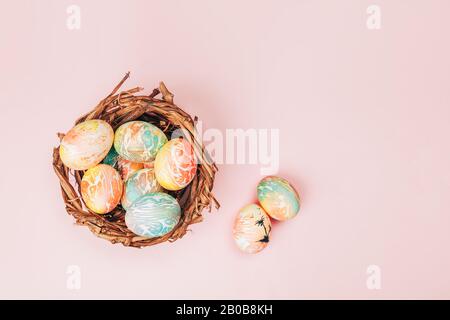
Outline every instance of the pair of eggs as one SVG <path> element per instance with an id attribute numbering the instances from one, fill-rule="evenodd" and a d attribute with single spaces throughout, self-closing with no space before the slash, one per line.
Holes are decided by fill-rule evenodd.
<path id="1" fill-rule="evenodd" d="M 94 212 L 100 214 L 105 214 L 111 212 L 120 202 L 126 211 L 139 197 L 149 193 L 160 192 L 164 191 L 155 178 L 154 170 L 150 168 L 144 168 L 136 171 L 124 182 L 119 172 L 112 166 L 105 164 L 100 164 L 88 170 L 87 170 L 83 176 L 81 183 L 81 193 L 86 206 Z"/>
<path id="2" fill-rule="evenodd" d="M 243 252 L 250 253 L 257 253 L 266 247 L 269 243 L 271 228 L 271 224 L 270 217 L 276 220 L 283 221 L 290 219 L 296 216 L 300 208 L 300 198 L 298 193 L 292 185 L 286 180 L 282 178 L 274 176 L 268 176 L 261 180 L 257 187 L 257 195 L 260 205 L 254 204 L 247 205 L 239 211 L 234 223 L 233 232 L 234 239 L 237 245 Z"/>
<path id="3" fill-rule="evenodd" d="M 127 188 L 123 194 L 123 183 L 119 173 L 111 166 L 104 164 L 100 164 L 88 170 L 83 177 L 81 185 L 81 190 L 83 198 L 87 206 L 92 210 L 99 213 L 111 211 L 117 206 L 121 199 L 122 193 L 126 200 L 122 199 L 122 205 L 126 206 L 125 222 L 128 228 L 134 233 L 140 236 L 149 238 L 162 236 L 173 230 L 181 216 L 181 209 L 176 199 L 166 193 L 158 192 L 159 188 L 155 181 L 150 178 L 154 175 L 152 169 L 143 169 L 138 171 L 130 177 L 126 184 Z M 153 185 L 153 189 L 149 184 L 150 180 Z"/>
<path id="4" fill-rule="evenodd" d="M 149 166 L 154 166 L 156 178 L 159 184 L 167 190 L 176 191 L 185 187 L 191 182 L 195 175 L 197 168 L 196 158 L 191 144 L 186 139 L 176 138 L 168 141 L 164 133 L 157 127 L 149 123 L 141 121 L 131 121 L 120 126 L 116 131 L 114 142 L 114 147 L 117 152 L 123 159 L 136 163 L 142 163 Z"/>
<path id="5" fill-rule="evenodd" d="M 168 194 L 163 192 L 163 189 L 156 179 L 154 168 L 144 168 L 136 172 L 126 181 L 125 188 L 122 199 L 122 207 L 126 210 L 125 219 L 126 226 L 134 233 L 145 238 L 150 238 L 162 236 L 172 231 L 179 221 L 181 216 L 181 209 L 179 204 L 175 198 Z"/>
<path id="6" fill-rule="evenodd" d="M 75 170 L 86 170 L 91 168 L 102 162 L 114 166 L 117 164 L 119 153 L 125 160 L 138 163 L 152 161 L 163 144 L 167 142 L 165 134 L 158 128 L 148 123 L 140 121 L 135 121 L 126 123 L 118 128 L 115 135 L 113 128 L 106 122 L 102 120 L 95 119 L 86 121 L 77 125 L 68 132 L 61 141 L 60 150 L 60 157 L 63 163 L 68 167 Z M 111 148 L 114 142 L 115 148 Z"/>
<path id="7" fill-rule="evenodd" d="M 88 208 L 97 213 L 102 214 L 110 212 L 122 201 L 122 205 L 127 211 L 126 218 L 127 226 L 135 233 L 145 237 L 162 235 L 172 227 L 177 211 L 179 218 L 181 210 L 176 200 L 168 194 L 161 193 L 163 187 L 168 190 L 179 190 L 187 186 L 195 176 L 197 165 L 192 146 L 186 140 L 178 138 L 168 141 L 164 133 L 157 127 L 149 123 L 141 121 L 131 121 L 120 126 L 115 133 L 109 124 L 101 120 L 90 120 L 79 124 L 69 131 L 61 142 L 60 153 L 61 159 L 67 167 L 77 170 L 87 170 L 82 178 L 81 189 L 82 196 Z M 143 230 L 154 230 L 148 233 Z M 155 217 L 150 220 L 149 215 Z M 156 221 L 160 221 L 159 228 Z M 172 202 L 172 207 L 167 204 Z M 149 222 L 145 226 L 144 221 Z"/>
<path id="8" fill-rule="evenodd" d="M 126 211 L 125 218 L 125 222 L 128 228 L 134 233 L 143 237 L 149 238 L 162 236 L 170 232 L 179 222 L 181 215 L 181 209 L 176 199 L 168 194 L 162 192 L 163 188 L 171 190 L 178 190 L 189 184 L 194 176 L 197 168 L 190 145 L 185 141 L 181 139 L 174 139 L 165 144 L 156 157 L 154 164 L 154 168 L 145 168 L 137 171 L 126 181 L 124 193 L 122 199 L 122 205 Z"/>
<path id="9" fill-rule="evenodd" d="M 123 207 L 126 211 L 125 218 L 125 222 L 128 228 L 135 234 L 146 238 L 150 238 L 162 236 L 172 231 L 179 221 L 181 216 L 181 209 L 179 204 L 175 198 L 168 194 L 163 192 L 163 187 L 157 182 L 154 168 L 145 168 L 137 171 L 130 176 L 126 182 L 121 202 Z"/>
<path id="10" fill-rule="evenodd" d="M 134 163 L 141 163 L 145 167 L 154 167 L 156 179 L 161 186 L 166 190 L 175 191 L 185 188 L 191 182 L 195 175 L 197 170 L 197 162 L 192 145 L 186 139 L 176 138 L 168 141 L 164 133 L 157 127 L 149 123 L 141 121 L 131 121 L 120 126 L 116 131 L 114 142 L 114 147 L 118 154 L 124 159 Z"/>

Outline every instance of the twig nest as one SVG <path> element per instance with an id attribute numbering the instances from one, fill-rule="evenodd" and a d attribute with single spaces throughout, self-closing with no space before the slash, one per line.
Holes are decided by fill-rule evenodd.
<path id="1" fill-rule="evenodd" d="M 194 135 L 195 130 L 193 118 L 173 103 L 173 96 L 163 83 L 149 95 L 136 95 L 142 88 L 136 88 L 117 93 L 130 74 L 127 74 L 108 96 L 99 103 L 92 111 L 81 117 L 75 123 L 75 127 L 65 135 L 59 134 L 62 143 L 53 151 L 53 167 L 60 181 L 62 196 L 68 213 L 74 217 L 78 225 L 87 226 L 95 235 L 111 242 L 133 247 L 144 247 L 167 241 L 174 241 L 184 236 L 191 224 L 202 221 L 202 212 L 204 208 L 220 207 L 212 192 L 214 179 L 217 169 L 201 143 Z M 162 188 L 157 176 L 157 168 L 171 172 L 162 174 L 170 183 L 163 182 L 168 190 Z M 161 156 L 158 166 L 156 159 L 166 144 L 173 160 L 168 160 Z M 175 130 L 183 133 L 183 138 L 169 139 Z M 128 163 L 138 163 L 135 167 Z M 119 204 L 122 198 L 123 206 Z M 157 98 L 160 93 L 163 97 Z"/>

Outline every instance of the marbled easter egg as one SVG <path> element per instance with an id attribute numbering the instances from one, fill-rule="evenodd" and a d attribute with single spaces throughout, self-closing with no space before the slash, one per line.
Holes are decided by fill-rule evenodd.
<path id="1" fill-rule="evenodd" d="M 119 155 L 115 149 L 113 145 L 104 159 L 103 159 L 102 163 L 105 164 L 112 166 L 112 167 L 116 168 L 117 166 Z"/>
<path id="2" fill-rule="evenodd" d="M 154 168 L 154 161 L 150 162 L 147 162 L 143 163 L 145 169 L 146 168 Z"/>
<path id="3" fill-rule="evenodd" d="M 141 121 L 131 121 L 120 126 L 115 133 L 114 145 L 117 152 L 124 158 L 131 161 L 140 163 L 153 161 L 161 147 L 168 141 L 166 135 L 157 127 L 147 122 Z"/>
<path id="4" fill-rule="evenodd" d="M 150 238 L 162 236 L 172 231 L 179 221 L 181 214 L 181 209 L 176 199 L 165 193 L 158 192 L 144 195 L 137 199 L 127 210 L 125 216 L 125 222 L 128 228 L 134 233 L 140 236 Z"/>
<path id="5" fill-rule="evenodd" d="M 125 188 L 123 194 L 121 202 L 123 207 L 126 211 L 130 206 L 130 205 L 140 197 L 146 194 L 151 193 L 163 191 L 163 188 L 159 184 L 156 179 L 153 169 L 141 169 L 136 172 L 129 177 L 125 184 Z"/>
<path id="6" fill-rule="evenodd" d="M 234 222 L 233 235 L 236 243 L 240 250 L 247 253 L 257 253 L 266 247 L 269 241 L 271 229 L 271 224 L 270 219 L 266 212 L 258 205 L 254 204 L 250 204 L 240 210 Z"/>
<path id="7" fill-rule="evenodd" d="M 127 181 L 130 176 L 139 170 L 143 169 L 145 164 L 141 163 L 135 162 L 122 158 L 124 157 L 119 156 L 118 160 L 117 165 L 118 170 L 121 176 L 124 181 Z"/>
<path id="8" fill-rule="evenodd" d="M 100 164 L 86 171 L 81 182 L 81 191 L 82 197 L 87 207 L 98 214 L 104 214 L 112 211 L 120 202 L 123 190 L 123 183 L 119 173 L 111 166 L 104 164 Z"/>
<path id="9" fill-rule="evenodd" d="M 196 158 L 192 146 L 187 140 L 181 138 L 177 138 L 171 140 L 163 146 L 157 155 L 154 165 L 156 177 L 158 181 L 165 189 L 174 191 L 179 190 L 187 186 L 195 176 L 197 168 Z"/>
<path id="10" fill-rule="evenodd" d="M 295 217 L 299 211 L 300 207 L 300 198 L 298 193 L 292 185 L 286 180 L 282 178 L 274 176 L 269 176 L 262 179 L 257 186 L 257 196 L 261 205 L 271 217 L 277 220 L 284 221 Z"/>
<path id="11" fill-rule="evenodd" d="M 103 160 L 112 146 L 114 138 L 114 132 L 111 126 L 106 122 L 102 120 L 88 120 L 77 125 L 68 132 L 61 141 L 60 150 L 60 157 L 63 163 L 68 167 L 75 170 L 86 170 L 98 164 Z"/>

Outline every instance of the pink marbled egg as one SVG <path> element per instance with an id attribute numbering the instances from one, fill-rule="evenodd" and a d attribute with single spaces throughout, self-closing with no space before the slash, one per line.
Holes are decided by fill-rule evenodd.
<path id="1" fill-rule="evenodd" d="M 239 249 L 246 253 L 256 253 L 262 250 L 268 245 L 271 229 L 271 222 L 269 217 L 261 206 L 254 204 L 250 204 L 241 209 L 237 215 L 234 224 L 233 233 L 234 239 Z"/>

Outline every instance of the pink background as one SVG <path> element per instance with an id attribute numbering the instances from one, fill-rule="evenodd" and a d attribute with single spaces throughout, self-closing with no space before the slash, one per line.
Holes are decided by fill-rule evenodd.
<path id="1" fill-rule="evenodd" d="M 143 1 L 31 0 L 25 1 L 1 1 L 0 22 L 1 169 L 0 190 L 2 211 L 0 298 L 371 298 L 450 298 L 450 155 L 448 139 L 450 132 L 450 61 L 448 1 L 376 1 L 382 11 L 381 30 L 366 29 L 366 9 L 373 1 L 358 0 L 350 1 Z M 56 132 L 70 129 L 74 120 L 108 94 L 127 70 L 132 74 L 125 87 L 144 86 L 148 92 L 164 79 L 179 105 L 203 120 L 205 128 L 280 128 L 280 173 L 297 186 L 303 198 L 302 214 L 292 221 L 275 225 L 269 247 L 258 255 L 240 254 L 231 237 L 232 220 L 240 207 L 255 200 L 255 186 L 261 177 L 258 165 L 221 165 L 214 190 L 223 208 L 209 215 L 182 240 L 142 250 L 126 248 L 95 238 L 86 228 L 76 227 L 65 211 L 51 163 L 52 148 L 58 144 Z M 81 31 L 70 31 L 66 26 L 66 7 L 72 3 L 81 6 Z M 81 290 L 66 289 L 66 267 L 77 264 L 81 269 Z M 382 289 L 370 291 L 366 286 L 368 265 L 380 265 Z"/>

